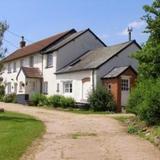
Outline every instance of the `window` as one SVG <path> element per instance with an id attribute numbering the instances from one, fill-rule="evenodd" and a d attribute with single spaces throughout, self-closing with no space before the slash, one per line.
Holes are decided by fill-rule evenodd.
<path id="1" fill-rule="evenodd" d="M 34 63 L 34 57 L 32 55 L 29 60 L 29 63 L 30 67 L 33 67 Z"/>
<path id="2" fill-rule="evenodd" d="M 129 80 L 127 79 L 122 79 L 121 82 L 121 90 L 126 91 L 130 90 L 129 89 Z"/>
<path id="3" fill-rule="evenodd" d="M 48 82 L 46 80 L 43 84 L 43 92 L 44 94 L 48 94 Z"/>
<path id="4" fill-rule="evenodd" d="M 109 92 L 111 92 L 111 84 L 108 84 L 107 87 Z"/>
<path id="5" fill-rule="evenodd" d="M 47 54 L 47 62 L 46 67 L 52 67 L 53 65 L 53 54 L 51 53 L 52 54 Z"/>
<path id="6" fill-rule="evenodd" d="M 11 64 L 9 62 L 8 67 L 8 73 L 11 73 Z"/>
<path id="7" fill-rule="evenodd" d="M 70 81 L 65 81 L 67 82 L 63 82 L 64 93 L 72 93 L 72 82 Z"/>
<path id="8" fill-rule="evenodd" d="M 36 82 L 34 80 L 32 83 L 32 91 L 35 91 L 36 89 Z"/>
<path id="9" fill-rule="evenodd" d="M 59 92 L 59 83 L 57 83 L 57 92 Z"/>
<path id="10" fill-rule="evenodd" d="M 19 84 L 19 91 L 22 92 L 23 91 L 24 83 L 21 81 Z"/>
<path id="11" fill-rule="evenodd" d="M 14 93 L 17 93 L 17 83 L 14 83 Z"/>
<path id="12" fill-rule="evenodd" d="M 24 65 L 24 59 L 21 59 L 20 62 L 20 67 L 23 67 Z"/>
<path id="13" fill-rule="evenodd" d="M 11 92 L 11 83 L 10 81 L 7 85 L 7 91 L 9 95 Z"/>
<path id="14" fill-rule="evenodd" d="M 16 72 L 16 62 L 14 62 L 13 65 L 13 72 Z"/>

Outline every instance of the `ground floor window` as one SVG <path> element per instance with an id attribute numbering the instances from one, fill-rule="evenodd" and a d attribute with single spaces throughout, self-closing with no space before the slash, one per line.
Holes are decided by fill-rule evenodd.
<path id="1" fill-rule="evenodd" d="M 17 93 L 17 83 L 14 83 L 14 93 Z"/>
<path id="2" fill-rule="evenodd" d="M 11 85 L 10 81 L 7 85 L 7 93 L 10 94 L 11 92 Z"/>
<path id="3" fill-rule="evenodd" d="M 24 83 L 21 81 L 19 84 L 19 91 L 22 92 L 23 91 Z"/>
<path id="4" fill-rule="evenodd" d="M 63 82 L 63 89 L 64 93 L 72 93 L 72 81 L 67 81 Z"/>
<path id="5" fill-rule="evenodd" d="M 121 82 L 121 90 L 124 91 L 128 91 L 129 89 L 129 80 L 127 79 L 122 79 Z"/>
<path id="6" fill-rule="evenodd" d="M 44 94 L 48 94 L 48 82 L 46 80 L 43 84 L 43 92 Z"/>

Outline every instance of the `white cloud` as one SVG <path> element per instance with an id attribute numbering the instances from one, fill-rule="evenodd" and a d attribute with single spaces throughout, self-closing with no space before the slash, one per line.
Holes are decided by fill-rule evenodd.
<path id="1" fill-rule="evenodd" d="M 142 28 L 145 24 L 144 21 L 139 21 L 141 20 L 137 21 L 134 21 L 128 24 L 128 25 L 123 31 L 118 34 L 120 35 L 124 35 L 124 36 L 128 35 L 128 27 L 134 29 L 138 29 Z"/>

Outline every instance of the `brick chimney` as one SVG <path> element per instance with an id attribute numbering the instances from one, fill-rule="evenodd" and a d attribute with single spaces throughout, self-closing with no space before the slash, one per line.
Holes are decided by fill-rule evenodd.
<path id="1" fill-rule="evenodd" d="M 25 47 L 26 43 L 24 40 L 24 36 L 20 37 L 23 39 L 20 41 L 20 48 L 21 48 Z"/>

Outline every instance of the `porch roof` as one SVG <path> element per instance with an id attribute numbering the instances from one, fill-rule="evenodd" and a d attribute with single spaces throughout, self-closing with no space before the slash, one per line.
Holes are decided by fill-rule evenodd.
<path id="1" fill-rule="evenodd" d="M 27 78 L 43 78 L 42 73 L 39 68 L 27 67 L 21 67 L 20 72 L 22 70 L 24 74 Z M 19 75 L 18 73 L 17 77 Z"/>
<path id="2" fill-rule="evenodd" d="M 136 75 L 138 73 L 130 66 L 123 66 L 121 67 L 116 67 L 114 68 L 103 77 L 103 79 L 108 78 L 115 78 L 122 74 L 124 72 L 129 68 L 132 70 L 133 70 L 133 73 L 134 71 Z"/>

